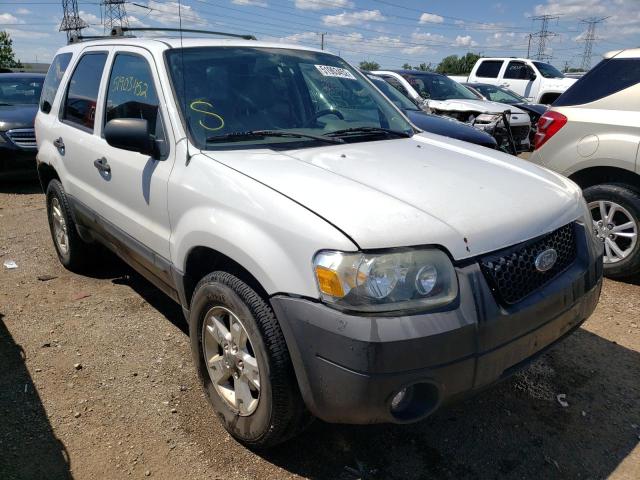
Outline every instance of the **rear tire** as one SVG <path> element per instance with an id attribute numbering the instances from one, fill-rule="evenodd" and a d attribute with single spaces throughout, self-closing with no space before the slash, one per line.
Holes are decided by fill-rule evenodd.
<path id="1" fill-rule="evenodd" d="M 300 394 L 287 347 L 281 329 L 269 304 L 248 285 L 229 273 L 218 271 L 207 275 L 196 286 L 191 303 L 189 325 L 192 354 L 199 378 L 209 401 L 224 427 L 235 439 L 252 449 L 264 449 L 283 442 L 299 433 L 309 422 L 309 415 Z M 249 364 L 253 370 L 247 371 Z"/>
<path id="2" fill-rule="evenodd" d="M 47 213 L 50 230 L 55 249 L 59 259 L 63 266 L 69 270 L 78 273 L 85 271 L 91 260 L 91 254 L 89 245 L 80 238 L 62 185 L 59 180 L 54 179 L 49 182 L 46 191 Z"/>
<path id="3" fill-rule="evenodd" d="M 592 213 L 596 235 L 605 243 L 604 272 L 605 276 L 616 279 L 623 279 L 640 273 L 640 242 L 639 238 L 640 230 L 640 194 L 626 184 L 601 184 L 586 188 L 583 193 Z"/>

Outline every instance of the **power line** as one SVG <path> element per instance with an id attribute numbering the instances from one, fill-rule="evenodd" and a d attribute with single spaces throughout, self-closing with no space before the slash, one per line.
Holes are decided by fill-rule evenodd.
<path id="1" fill-rule="evenodd" d="M 531 39 L 535 38 L 537 45 L 537 51 L 534 55 L 534 59 L 543 61 L 552 59 L 552 55 L 546 53 L 547 41 L 551 38 L 557 36 L 557 33 L 549 31 L 548 27 L 549 21 L 559 19 L 559 15 L 551 15 L 547 14 L 538 16 L 532 18 L 533 21 L 541 21 L 540 31 L 530 34 Z"/>
<path id="2" fill-rule="evenodd" d="M 583 40 L 585 44 L 584 51 L 582 56 L 581 69 L 585 71 L 589 70 L 591 66 L 592 52 L 593 45 L 596 39 L 595 33 L 597 24 L 598 24 L 604 21 L 610 17 L 604 17 L 598 18 L 592 17 L 590 18 L 581 20 L 581 23 L 587 24 L 587 31 Z"/>

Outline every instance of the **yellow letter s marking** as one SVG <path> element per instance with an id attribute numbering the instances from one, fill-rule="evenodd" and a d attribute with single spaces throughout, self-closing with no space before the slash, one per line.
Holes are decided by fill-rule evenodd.
<path id="1" fill-rule="evenodd" d="M 218 122 L 219 120 L 220 125 L 215 127 L 211 127 L 205 124 L 201 118 L 197 123 L 203 128 L 210 131 L 216 131 L 221 129 L 225 126 L 224 120 L 221 116 L 213 112 L 196 108 L 197 105 L 203 105 L 213 109 L 213 105 L 211 103 L 201 100 L 194 100 L 190 105 L 190 109 L 196 112 L 200 113 L 214 117 Z"/>

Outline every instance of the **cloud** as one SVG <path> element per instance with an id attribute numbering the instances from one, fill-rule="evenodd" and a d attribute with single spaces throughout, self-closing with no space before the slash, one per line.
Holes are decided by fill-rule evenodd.
<path id="1" fill-rule="evenodd" d="M 149 27 L 149 24 L 144 23 L 143 21 L 136 17 L 132 15 L 127 15 L 127 19 L 129 26 L 134 27 Z"/>
<path id="2" fill-rule="evenodd" d="M 25 23 L 21 20 L 9 13 L 4 13 L 0 14 L 0 23 L 5 24 L 18 24 Z"/>
<path id="3" fill-rule="evenodd" d="M 470 35 L 462 36 L 458 35 L 455 40 L 454 42 L 454 46 L 460 46 L 469 47 L 476 46 L 477 42 L 473 41 L 472 37 Z"/>
<path id="4" fill-rule="evenodd" d="M 295 7 L 302 10 L 321 10 L 326 9 L 347 8 L 351 8 L 355 5 L 352 1 L 348 0 L 295 0 Z"/>
<path id="5" fill-rule="evenodd" d="M 267 2 L 262 0 L 232 0 L 233 5 L 234 4 L 246 6 L 254 6 L 265 7 L 267 6 Z"/>
<path id="6" fill-rule="evenodd" d="M 442 23 L 444 22 L 444 18 L 442 16 L 434 14 L 428 13 L 422 13 L 422 14 L 419 19 L 419 23 L 423 24 L 426 23 Z"/>
<path id="7" fill-rule="evenodd" d="M 542 15 L 546 14 L 555 15 L 561 15 L 565 17 L 573 17 L 585 15 L 597 15 L 605 13 L 607 10 L 605 3 L 601 0 L 547 0 L 546 4 L 537 4 L 534 9 L 535 15 Z"/>
<path id="8" fill-rule="evenodd" d="M 344 12 L 340 14 L 323 16 L 323 23 L 328 26 L 343 26 L 356 25 L 373 21 L 379 22 L 387 19 L 383 16 L 380 11 L 376 9 L 377 10 L 364 10 L 351 13 Z"/>
<path id="9" fill-rule="evenodd" d="M 19 8 L 16 12 L 16 14 L 21 15 L 27 15 L 32 13 L 31 11 L 25 8 Z"/>
<path id="10" fill-rule="evenodd" d="M 179 11 L 182 17 L 182 22 L 186 24 L 203 26 L 209 23 L 199 15 L 191 6 L 183 4 L 181 5 L 176 1 L 161 2 L 154 0 L 148 0 L 145 8 L 144 4 L 138 5 L 131 4 L 126 8 L 131 12 L 144 13 L 151 19 L 156 21 L 164 25 L 175 25 L 180 22 Z"/>

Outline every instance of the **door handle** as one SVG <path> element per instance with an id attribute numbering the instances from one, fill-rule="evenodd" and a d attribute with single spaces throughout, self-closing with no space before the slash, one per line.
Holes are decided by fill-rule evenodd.
<path id="1" fill-rule="evenodd" d="M 111 172 L 111 168 L 108 163 L 105 157 L 101 157 L 101 158 L 94 160 L 93 164 L 99 171 L 105 173 L 109 173 Z"/>
<path id="2" fill-rule="evenodd" d="M 65 145 L 62 138 L 60 137 L 53 141 L 53 145 L 57 148 L 60 153 L 64 155 L 65 147 Z"/>

